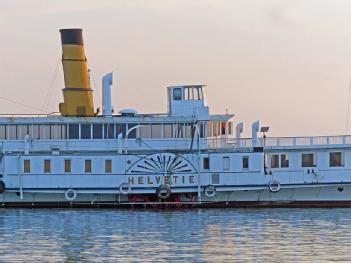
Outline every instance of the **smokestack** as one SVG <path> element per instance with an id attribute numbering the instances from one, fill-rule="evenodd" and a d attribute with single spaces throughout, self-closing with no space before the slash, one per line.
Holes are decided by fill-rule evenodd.
<path id="1" fill-rule="evenodd" d="M 111 94 L 111 87 L 113 80 L 113 76 L 112 72 L 105 75 L 102 80 L 102 94 L 103 92 L 102 99 L 102 115 L 105 116 L 112 116 Z"/>
<path id="2" fill-rule="evenodd" d="M 94 112 L 94 107 L 92 93 L 87 65 L 87 60 L 85 54 L 82 33 L 82 29 L 60 29 L 62 48 L 62 62 L 64 75 L 65 87 L 63 90 L 64 102 L 59 104 L 60 113 L 64 116 L 92 116 L 96 115 Z"/>

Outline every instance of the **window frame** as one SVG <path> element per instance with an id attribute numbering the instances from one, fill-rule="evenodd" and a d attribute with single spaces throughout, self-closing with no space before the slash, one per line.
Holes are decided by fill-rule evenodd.
<path id="1" fill-rule="evenodd" d="M 44 159 L 44 169 L 43 169 L 45 174 L 50 174 L 51 172 L 51 160 L 49 159 Z"/>
<path id="2" fill-rule="evenodd" d="M 301 167 L 304 168 L 311 168 L 316 167 L 316 153 L 312 153 L 308 152 L 309 153 L 301 153 Z M 312 155 L 313 159 L 312 157 L 312 166 L 308 165 L 305 165 L 304 163 L 303 156 L 306 155 Z"/>

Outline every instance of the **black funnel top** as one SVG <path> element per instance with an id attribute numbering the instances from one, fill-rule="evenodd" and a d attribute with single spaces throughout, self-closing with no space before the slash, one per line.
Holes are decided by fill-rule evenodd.
<path id="1" fill-rule="evenodd" d="M 76 29 L 60 29 L 61 37 L 61 41 L 62 45 L 67 44 L 79 45 L 83 45 L 83 42 L 82 29 L 74 28 Z"/>

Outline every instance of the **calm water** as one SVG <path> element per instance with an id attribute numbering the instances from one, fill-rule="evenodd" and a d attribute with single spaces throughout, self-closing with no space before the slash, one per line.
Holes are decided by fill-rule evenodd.
<path id="1" fill-rule="evenodd" d="M 75 262 L 79 261 L 94 262 L 158 261 L 169 262 L 179 261 L 196 262 L 248 262 L 258 262 L 351 261 L 351 209 L 211 209 L 159 211 L 147 210 L 87 210 L 71 209 L 63 210 L 35 209 L 8 209 L 0 211 L 0 262 L 14 262 L 18 261 L 33 262 L 39 260 L 47 262 Z"/>

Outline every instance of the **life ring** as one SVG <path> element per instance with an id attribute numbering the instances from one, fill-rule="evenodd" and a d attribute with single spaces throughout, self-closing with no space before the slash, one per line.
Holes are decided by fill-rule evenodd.
<path id="1" fill-rule="evenodd" d="M 6 189 L 6 186 L 4 182 L 2 181 L 0 181 L 0 194 L 4 193 Z"/>
<path id="2" fill-rule="evenodd" d="M 160 185 L 157 189 L 157 195 L 159 198 L 164 200 L 169 198 L 171 194 L 171 189 L 169 185 L 163 184 L 164 185 Z"/>
<path id="3" fill-rule="evenodd" d="M 212 185 L 209 185 L 205 187 L 204 192 L 207 198 L 208 197 L 212 197 L 216 195 L 216 187 Z"/>
<path id="4" fill-rule="evenodd" d="M 269 186 L 269 190 L 272 192 L 278 192 L 281 188 L 281 187 L 280 183 L 276 180 L 271 180 L 268 185 Z"/>
<path id="5" fill-rule="evenodd" d="M 120 193 L 124 194 L 125 195 L 129 194 L 131 191 L 131 185 L 127 183 L 122 183 L 119 188 Z"/>
<path id="6" fill-rule="evenodd" d="M 75 200 L 77 196 L 77 192 L 73 189 L 68 189 L 67 191 L 66 189 L 65 196 L 66 200 L 71 201 Z"/>

